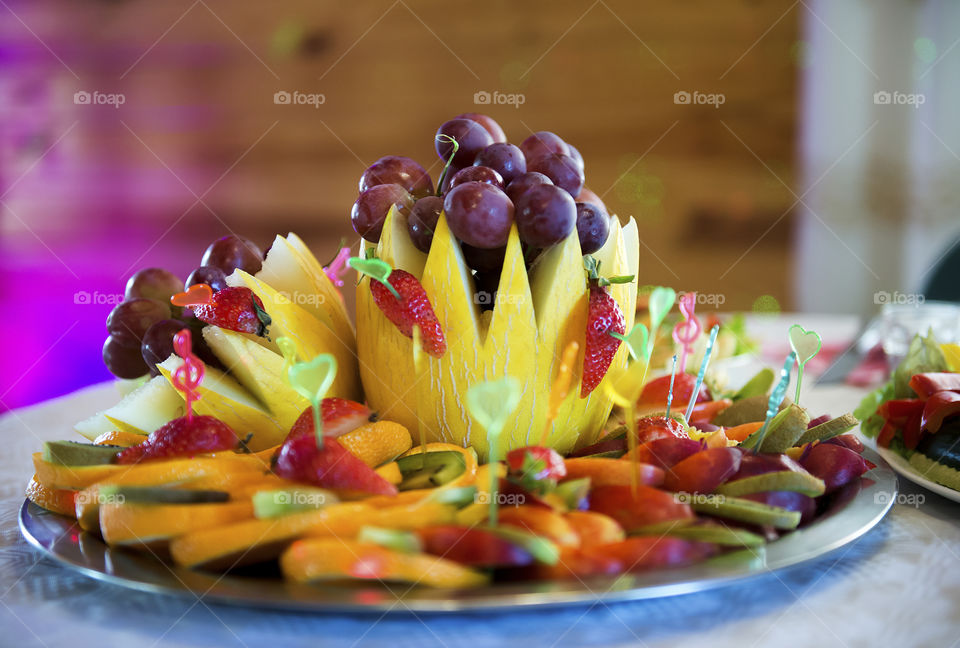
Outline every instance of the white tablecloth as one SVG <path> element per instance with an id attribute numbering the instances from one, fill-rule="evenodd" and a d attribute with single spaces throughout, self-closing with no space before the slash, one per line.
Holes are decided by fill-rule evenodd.
<path id="1" fill-rule="evenodd" d="M 822 559 L 740 585 L 710 592 L 645 602 L 587 606 L 542 612 L 445 616 L 345 616 L 250 610 L 140 593 L 90 580 L 37 555 L 21 537 L 15 520 L 31 470 L 30 454 L 46 439 L 74 438 L 70 424 L 116 401 L 113 386 L 103 384 L 48 403 L 0 416 L 0 499 L 0 646 L 143 646 L 335 646 L 440 647 L 500 645 L 535 646 L 700 646 L 746 648 L 756 645 L 791 646 L 955 646 L 960 640 L 960 506 L 901 480 L 902 492 L 924 494 L 924 504 L 914 507 L 899 503 L 880 525 L 858 541 Z M 817 413 L 850 411 L 860 393 L 845 387 L 821 387 L 804 400 Z"/>

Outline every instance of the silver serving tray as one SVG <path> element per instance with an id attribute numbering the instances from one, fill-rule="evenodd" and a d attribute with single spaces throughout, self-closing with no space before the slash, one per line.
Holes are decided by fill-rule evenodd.
<path id="1" fill-rule="evenodd" d="M 874 451 L 867 449 L 863 455 L 878 466 L 865 475 L 858 488 L 850 488 L 846 498 L 811 524 L 757 550 L 738 552 L 743 558 L 718 563 L 583 580 L 504 582 L 469 590 L 441 590 L 398 584 L 327 584 L 309 585 L 287 582 L 275 571 L 262 570 L 222 575 L 179 568 L 147 554 L 108 547 L 99 537 L 83 532 L 72 519 L 48 512 L 26 500 L 20 510 L 19 527 L 28 542 L 51 558 L 90 577 L 140 591 L 176 595 L 233 605 L 321 612 L 432 613 L 553 607 L 666 597 L 717 588 L 761 576 L 819 558 L 859 538 L 875 526 L 890 509 L 898 493 L 897 476 Z"/>

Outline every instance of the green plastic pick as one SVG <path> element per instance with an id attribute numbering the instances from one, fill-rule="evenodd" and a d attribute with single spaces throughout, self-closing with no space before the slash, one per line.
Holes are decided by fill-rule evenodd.
<path id="1" fill-rule="evenodd" d="M 284 359 L 284 363 L 281 372 L 282 376 L 289 381 L 289 370 L 296 362 L 297 355 L 296 346 L 292 339 L 286 336 L 281 336 L 276 339 L 276 343 L 279 348 Z"/>
<path id="2" fill-rule="evenodd" d="M 668 287 L 658 286 L 651 291 L 648 303 L 648 310 L 650 318 L 650 325 L 651 331 L 655 333 L 674 304 L 676 299 L 676 294 L 674 290 Z"/>
<path id="3" fill-rule="evenodd" d="M 799 405 L 799 399 L 802 379 L 805 364 L 820 352 L 822 345 L 822 341 L 819 335 L 814 331 L 806 331 L 799 324 L 795 324 L 790 327 L 788 334 L 791 348 L 796 356 L 798 367 L 798 374 L 795 400 Z"/>
<path id="4" fill-rule="evenodd" d="M 489 462 L 493 468 L 491 471 L 489 525 L 496 527 L 498 518 L 498 485 L 499 478 L 495 465 L 499 460 L 499 438 L 508 419 L 519 403 L 521 392 L 521 386 L 518 380 L 508 376 L 495 380 L 478 383 L 469 388 L 466 394 L 466 405 L 468 413 L 486 432 L 489 446 Z"/>
<path id="5" fill-rule="evenodd" d="M 642 323 L 636 323 L 626 336 L 613 332 L 608 333 L 613 337 L 621 340 L 626 346 L 631 359 L 635 361 L 641 358 L 647 358 L 647 347 L 649 339 L 648 328 Z"/>
<path id="6" fill-rule="evenodd" d="M 347 261 L 347 265 L 362 275 L 365 275 L 385 285 L 394 295 L 397 299 L 401 298 L 399 292 L 389 283 L 389 278 L 393 270 L 390 265 L 380 259 L 370 258 L 350 257 Z"/>
<path id="7" fill-rule="evenodd" d="M 313 413 L 314 424 L 318 447 L 323 448 L 323 428 L 321 410 L 322 400 L 333 382 L 337 371 L 337 363 L 335 357 L 330 354 L 320 354 L 311 360 L 294 364 L 287 372 L 288 380 L 293 389 L 310 401 Z"/>

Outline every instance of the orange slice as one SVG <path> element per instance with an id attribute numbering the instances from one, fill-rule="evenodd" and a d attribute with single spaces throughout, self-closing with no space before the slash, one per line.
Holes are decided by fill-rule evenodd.
<path id="1" fill-rule="evenodd" d="M 74 517 L 75 511 L 75 499 L 77 492 L 76 490 L 50 488 L 40 484 L 34 475 L 28 484 L 25 493 L 27 498 L 35 504 L 49 511 L 63 515 Z"/>
<path id="2" fill-rule="evenodd" d="M 253 516 L 253 508 L 250 502 L 198 504 L 172 504 L 110 503 L 100 505 L 100 526 L 102 535 L 107 544 L 137 547 L 151 547 L 164 544 L 169 540 L 188 532 L 230 524 Z"/>
<path id="3" fill-rule="evenodd" d="M 383 420 L 365 424 L 337 438 L 344 447 L 371 467 L 379 466 L 394 459 L 411 448 L 412 440 L 409 432 L 406 427 L 398 423 Z"/>
<path id="4" fill-rule="evenodd" d="M 146 440 L 146 436 L 118 430 L 105 432 L 96 437 L 93 443 L 97 445 L 116 445 L 126 447 L 139 444 Z"/>
<path id="5" fill-rule="evenodd" d="M 567 521 L 580 538 L 580 547 L 588 547 L 618 542 L 625 539 L 625 531 L 616 520 L 604 514 L 588 511 L 570 511 L 564 515 Z"/>

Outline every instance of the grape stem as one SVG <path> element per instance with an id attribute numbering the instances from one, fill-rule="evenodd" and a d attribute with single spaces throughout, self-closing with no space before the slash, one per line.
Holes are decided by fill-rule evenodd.
<path id="1" fill-rule="evenodd" d="M 452 162 L 459 148 L 459 144 L 456 139 L 446 134 L 441 133 L 436 136 L 436 140 L 439 142 L 448 142 L 453 145 L 453 149 L 449 157 L 438 181 L 436 193 L 436 197 L 440 197 L 443 185 L 446 177 L 452 164 Z"/>

